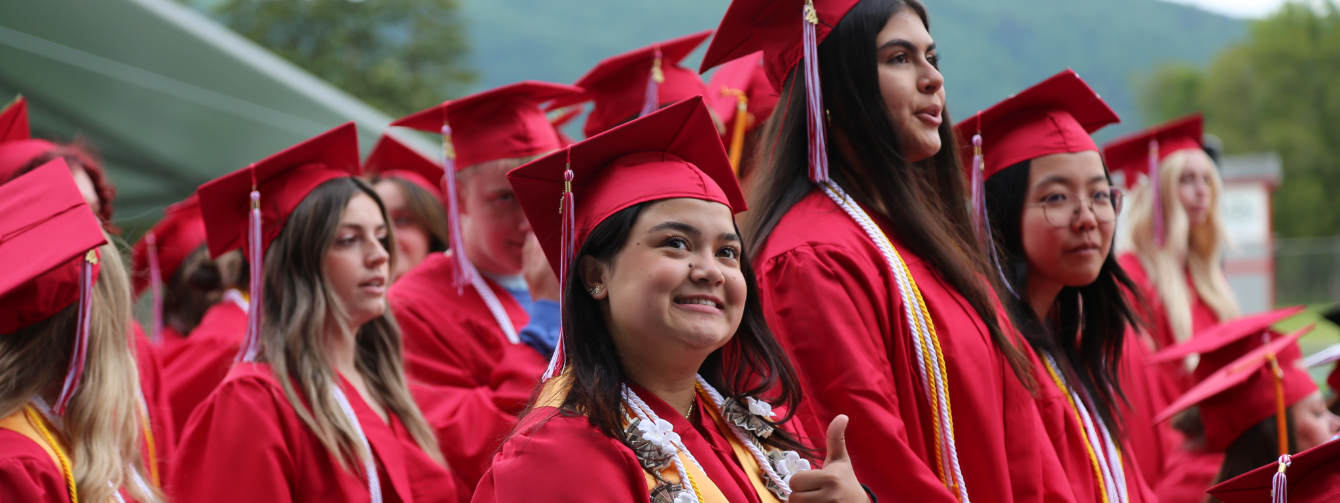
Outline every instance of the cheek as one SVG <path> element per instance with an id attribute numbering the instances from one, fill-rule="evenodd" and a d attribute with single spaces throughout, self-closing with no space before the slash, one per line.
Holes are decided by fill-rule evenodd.
<path id="1" fill-rule="evenodd" d="M 429 238 L 426 232 L 421 228 L 414 225 L 396 229 L 396 240 L 398 245 L 405 254 L 410 256 L 405 259 L 418 260 L 427 254 Z"/>
<path id="2" fill-rule="evenodd" d="M 1022 219 L 1021 226 L 1022 240 L 1025 253 L 1030 269 L 1046 270 L 1050 266 L 1054 265 L 1060 254 L 1060 247 L 1059 230 L 1049 224 L 1041 214 L 1030 210 Z"/>

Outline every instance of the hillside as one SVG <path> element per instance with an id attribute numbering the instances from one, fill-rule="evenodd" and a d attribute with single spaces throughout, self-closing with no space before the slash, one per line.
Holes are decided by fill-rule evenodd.
<path id="1" fill-rule="evenodd" d="M 1133 81 L 1162 61 L 1183 61 L 1203 66 L 1218 49 L 1245 34 L 1245 22 L 1188 7 L 1152 0 L 925 0 L 930 14 L 932 33 L 940 48 L 952 116 L 961 118 L 1065 68 L 1075 68 L 1113 107 L 1126 121 L 1100 133 L 1102 139 L 1142 126 L 1133 101 Z M 475 91 L 524 79 L 571 82 L 604 57 L 697 30 L 715 28 L 728 3 L 724 0 L 676 0 L 672 2 L 613 0 L 460 0 L 468 25 L 473 62 L 480 78 Z M 689 59 L 696 66 L 702 49 Z"/>

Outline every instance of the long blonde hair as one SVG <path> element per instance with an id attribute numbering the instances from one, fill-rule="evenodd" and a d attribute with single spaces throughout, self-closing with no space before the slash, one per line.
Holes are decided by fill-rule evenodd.
<path id="1" fill-rule="evenodd" d="M 90 330 L 85 367 L 81 382 L 60 422 L 71 449 L 70 455 L 77 491 L 83 501 L 110 501 L 117 488 L 124 488 L 134 499 L 143 503 L 163 502 L 163 494 L 148 484 L 141 454 L 140 392 L 137 365 L 128 341 L 131 306 L 128 276 L 115 244 L 101 246 L 100 271 L 93 290 Z M 74 344 L 78 302 L 47 319 L 0 338 L 0 418 L 16 413 L 44 392 L 59 387 L 65 376 Z M 136 483 L 134 473 L 146 484 Z"/>
<path id="2" fill-rule="evenodd" d="M 1192 337 L 1192 292 L 1187 289 L 1187 272 L 1196 296 L 1214 311 L 1220 321 L 1238 316 L 1239 310 L 1236 299 L 1229 287 L 1221 267 L 1221 254 L 1226 235 L 1218 208 L 1223 187 L 1212 160 L 1202 151 L 1195 149 L 1183 149 L 1167 156 L 1159 165 L 1159 180 L 1166 238 L 1162 249 L 1155 244 L 1153 201 L 1148 183 L 1136 190 L 1127 209 L 1130 228 L 1129 245 L 1138 256 L 1155 285 L 1176 341 L 1186 341 Z M 1204 222 L 1192 229 L 1178 194 L 1179 181 L 1186 165 L 1191 156 L 1199 156 L 1210 165 L 1211 192 L 1210 209 Z"/>
<path id="3" fill-rule="evenodd" d="M 368 455 L 358 438 L 355 428 L 332 396 L 331 386 L 337 378 L 333 365 L 326 356 L 326 324 L 332 320 L 347 331 L 347 316 L 334 288 L 323 273 L 322 265 L 327 250 L 333 242 L 347 203 L 361 192 L 377 201 L 383 219 L 389 222 L 384 205 L 370 186 L 360 179 L 340 178 L 325 182 L 309 193 L 288 218 L 284 228 L 266 252 L 264 267 L 264 318 L 261 332 L 262 360 L 267 362 L 296 413 L 344 468 L 360 466 L 356 461 Z M 388 307 L 383 315 L 362 325 L 355 334 L 356 368 L 367 383 L 372 398 L 398 417 L 423 451 L 445 466 L 434 435 L 410 394 L 404 372 L 401 333 Z M 395 246 L 386 246 L 394 269 Z M 388 225 L 386 243 L 395 242 Z"/>

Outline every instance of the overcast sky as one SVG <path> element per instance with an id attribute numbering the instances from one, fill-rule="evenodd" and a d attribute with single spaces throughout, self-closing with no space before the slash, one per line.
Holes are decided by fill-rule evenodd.
<path id="1" fill-rule="evenodd" d="M 1196 6 L 1211 11 L 1238 18 L 1257 18 L 1272 13 L 1285 0 L 1167 0 L 1172 2 Z"/>

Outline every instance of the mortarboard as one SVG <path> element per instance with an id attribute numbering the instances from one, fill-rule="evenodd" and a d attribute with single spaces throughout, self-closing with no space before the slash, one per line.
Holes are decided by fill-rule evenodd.
<path id="1" fill-rule="evenodd" d="M 1223 503 L 1245 503 L 1284 502 L 1304 503 L 1340 501 L 1340 441 L 1333 440 L 1293 456 L 1282 456 L 1280 461 L 1251 471 L 1210 488 L 1207 492 Z"/>
<path id="2" fill-rule="evenodd" d="M 56 147 L 54 143 L 44 140 L 31 138 L 26 99 L 20 95 L 0 112 L 0 184 L 15 177 L 18 171 L 35 159 Z"/>
<path id="3" fill-rule="evenodd" d="M 133 246 L 131 263 L 132 281 L 132 297 L 139 297 L 147 286 L 152 288 L 152 326 L 149 336 L 154 343 L 161 343 L 163 307 L 162 288 L 164 273 L 171 277 L 179 269 L 187 258 L 206 243 L 206 232 L 197 196 L 193 195 L 185 200 L 170 206 L 165 210 L 163 218 Z"/>
<path id="4" fill-rule="evenodd" d="M 445 201 L 442 191 L 442 181 L 445 173 L 444 168 L 390 135 L 384 134 L 380 139 L 363 165 L 363 172 L 369 176 L 377 175 L 387 178 L 395 178 L 407 181 L 425 190 L 436 197 L 440 203 Z"/>
<path id="5" fill-rule="evenodd" d="M 1149 181 L 1149 189 L 1153 194 L 1155 243 L 1161 247 L 1164 239 L 1162 203 L 1160 193 L 1158 171 L 1161 161 L 1173 153 L 1192 148 L 1201 149 L 1203 142 L 1203 118 L 1199 112 L 1131 134 L 1117 138 L 1104 145 L 1104 158 L 1111 170 L 1123 172 L 1127 188 L 1134 187 L 1138 174 L 1144 173 Z"/>
<path id="6" fill-rule="evenodd" d="M 727 130 L 731 132 L 729 137 L 723 137 L 723 143 L 727 145 L 732 165 L 738 172 L 743 153 L 744 136 L 768 118 L 779 101 L 778 91 L 771 86 L 763 67 L 763 53 L 759 51 L 724 64 L 716 70 L 708 84 L 707 100 L 719 119 L 727 125 Z"/>

